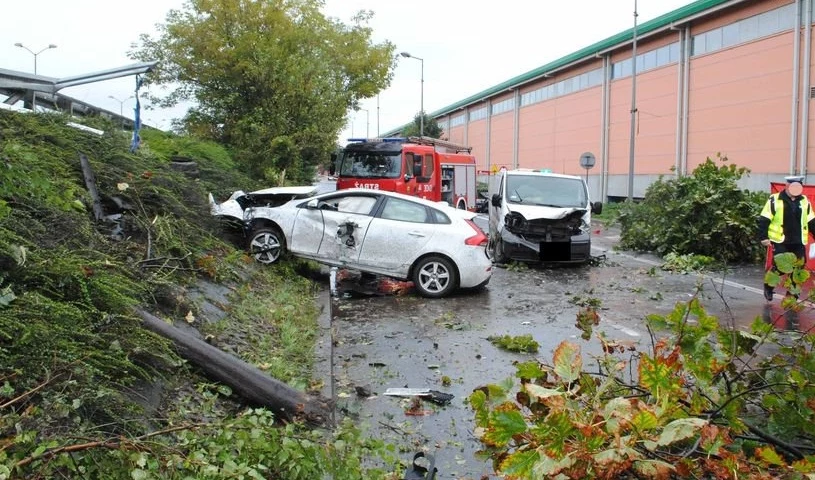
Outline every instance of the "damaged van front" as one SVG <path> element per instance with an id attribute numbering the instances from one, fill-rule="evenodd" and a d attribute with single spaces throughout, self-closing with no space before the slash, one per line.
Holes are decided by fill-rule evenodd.
<path id="1" fill-rule="evenodd" d="M 602 202 L 591 202 L 586 182 L 580 177 L 533 170 L 501 170 L 498 174 L 498 190 L 491 196 L 489 212 L 490 247 L 495 263 L 504 263 L 510 260 L 546 263 L 584 263 L 591 259 L 591 214 L 602 212 Z"/>

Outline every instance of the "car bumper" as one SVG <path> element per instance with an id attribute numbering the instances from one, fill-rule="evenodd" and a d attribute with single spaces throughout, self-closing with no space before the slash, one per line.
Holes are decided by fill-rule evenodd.
<path id="1" fill-rule="evenodd" d="M 526 238 L 504 231 L 501 237 L 503 244 L 504 254 L 508 259 L 527 262 L 556 263 L 584 263 L 590 260 L 591 243 L 589 234 L 574 235 L 566 242 L 547 242 L 532 238 Z"/>
<path id="2" fill-rule="evenodd" d="M 466 252 L 461 259 L 457 259 L 457 267 L 459 271 L 459 286 L 462 288 L 474 288 L 484 285 L 490 280 L 492 273 L 492 262 L 488 257 L 485 247 L 471 247 L 466 249 Z"/>

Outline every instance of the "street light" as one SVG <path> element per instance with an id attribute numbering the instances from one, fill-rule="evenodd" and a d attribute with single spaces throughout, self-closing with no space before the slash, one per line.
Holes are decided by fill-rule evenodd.
<path id="1" fill-rule="evenodd" d="M 121 100 L 114 96 L 110 95 L 107 97 L 120 103 L 120 115 L 121 119 L 122 129 L 124 129 L 124 124 L 123 107 L 123 103 L 133 98 L 134 98 L 134 96 L 130 96 L 125 99 Z"/>
<path id="2" fill-rule="evenodd" d="M 37 52 L 36 53 L 25 46 L 21 43 L 14 43 L 14 46 L 22 48 L 26 50 L 34 56 L 34 74 L 37 75 L 37 56 L 46 50 L 56 48 L 58 46 L 54 44 L 50 44 L 46 47 Z"/>
<path id="3" fill-rule="evenodd" d="M 361 108 L 357 109 L 366 112 L 366 138 L 370 138 L 369 135 L 369 110 Z"/>
<path id="4" fill-rule="evenodd" d="M 421 63 L 421 83 L 420 106 L 420 136 L 424 136 L 424 121 L 423 98 L 423 86 L 424 82 L 423 75 L 423 59 L 419 57 L 414 56 L 407 52 L 401 52 L 400 55 L 406 58 L 413 58 L 419 60 Z"/>

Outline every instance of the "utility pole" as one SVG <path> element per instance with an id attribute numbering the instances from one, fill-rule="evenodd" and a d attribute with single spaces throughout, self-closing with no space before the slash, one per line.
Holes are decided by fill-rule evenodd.
<path id="1" fill-rule="evenodd" d="M 637 0 L 634 0 L 634 18 L 633 37 L 632 60 L 632 87 L 630 128 L 629 163 L 628 190 L 628 200 L 633 202 L 634 171 L 635 173 L 635 143 L 636 121 L 637 108 L 636 105 L 636 85 L 637 63 Z"/>

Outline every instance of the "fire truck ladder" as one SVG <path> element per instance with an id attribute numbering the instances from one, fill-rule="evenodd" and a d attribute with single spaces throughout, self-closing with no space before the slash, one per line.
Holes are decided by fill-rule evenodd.
<path id="1" fill-rule="evenodd" d="M 464 151 L 470 153 L 473 147 L 471 147 L 440 139 L 424 136 L 412 136 L 407 138 L 409 142 L 418 144 L 435 146 L 447 148 L 453 150 L 457 153 Z"/>

